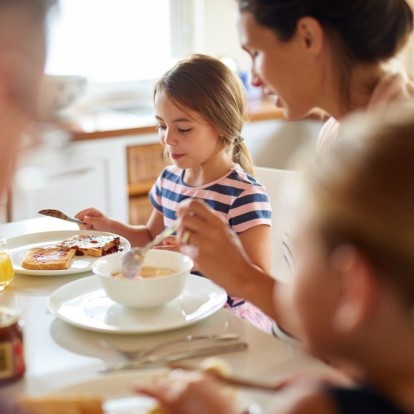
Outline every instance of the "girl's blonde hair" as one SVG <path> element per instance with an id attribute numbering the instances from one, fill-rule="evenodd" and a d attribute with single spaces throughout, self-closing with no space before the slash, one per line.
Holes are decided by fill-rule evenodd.
<path id="1" fill-rule="evenodd" d="M 345 133 L 338 142 L 320 153 L 307 171 L 306 180 L 316 207 L 317 222 L 329 251 L 344 243 L 349 243 L 359 248 L 376 268 L 378 275 L 391 281 L 398 289 L 409 305 L 414 305 L 414 108 L 404 107 L 390 113 L 383 119 L 366 115 L 362 116 L 346 126 Z"/>
<path id="2" fill-rule="evenodd" d="M 242 168 L 251 174 L 253 173 L 253 165 L 251 157 L 241 135 L 245 119 L 247 104 L 245 89 L 239 78 L 223 63 L 219 60 L 209 56 L 200 54 L 193 54 L 180 61 L 163 75 L 154 87 L 154 96 L 161 91 L 178 104 L 189 108 L 200 113 L 208 122 L 218 130 L 223 141 L 223 145 L 231 152 L 232 160 L 240 164 Z"/>

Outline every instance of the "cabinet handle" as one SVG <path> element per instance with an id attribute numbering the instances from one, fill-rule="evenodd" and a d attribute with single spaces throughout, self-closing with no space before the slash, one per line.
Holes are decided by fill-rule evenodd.
<path id="1" fill-rule="evenodd" d="M 90 167 L 86 167 L 84 168 L 80 168 L 75 170 L 67 171 L 63 171 L 50 176 L 50 178 L 58 178 L 62 177 L 75 176 L 84 175 L 90 172 L 92 172 L 95 170 L 94 169 Z"/>

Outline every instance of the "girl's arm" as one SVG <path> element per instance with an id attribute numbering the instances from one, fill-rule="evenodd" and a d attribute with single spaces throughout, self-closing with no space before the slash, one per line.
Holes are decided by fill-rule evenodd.
<path id="1" fill-rule="evenodd" d="M 98 210 L 93 208 L 83 210 L 75 215 L 76 217 L 86 223 L 85 229 L 86 228 L 102 231 L 105 231 L 117 234 L 127 239 L 133 247 L 138 246 L 143 246 L 154 238 L 158 233 L 162 231 L 164 227 L 162 214 L 155 210 L 154 208 L 146 225 L 136 226 L 125 224 L 111 219 Z"/>

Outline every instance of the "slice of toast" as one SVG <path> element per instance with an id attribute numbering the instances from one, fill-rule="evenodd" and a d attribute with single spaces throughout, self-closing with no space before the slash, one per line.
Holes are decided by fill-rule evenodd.
<path id="1" fill-rule="evenodd" d="M 17 401 L 18 414 L 26 414 L 103 414 L 103 402 L 100 397 L 88 396 L 62 396 L 56 395 L 58 396 L 38 397 L 24 397 Z"/>
<path id="2" fill-rule="evenodd" d="M 120 237 L 116 236 L 108 235 L 75 235 L 68 239 L 63 241 L 56 246 L 76 249 L 76 255 L 83 255 L 97 257 L 103 256 L 110 253 L 113 253 L 119 250 L 120 242 Z"/>
<path id="3" fill-rule="evenodd" d="M 68 268 L 72 259 L 76 255 L 76 250 L 74 249 L 58 247 L 48 247 L 46 248 L 34 248 L 29 250 L 21 265 L 24 269 L 33 270 L 64 270 Z"/>

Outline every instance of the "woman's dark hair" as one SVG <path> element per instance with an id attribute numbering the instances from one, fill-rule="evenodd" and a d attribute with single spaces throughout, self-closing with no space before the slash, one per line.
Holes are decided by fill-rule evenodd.
<path id="1" fill-rule="evenodd" d="M 240 12 L 250 12 L 254 17 L 257 23 L 274 31 L 278 38 L 284 41 L 290 40 L 295 33 L 298 20 L 306 16 L 316 18 L 329 36 L 332 47 L 337 56 L 337 69 L 342 76 L 341 88 L 347 88 L 349 81 L 347 76 L 354 62 L 370 64 L 385 61 L 395 56 L 405 43 L 413 29 L 413 10 L 406 0 L 237 0 Z"/>

